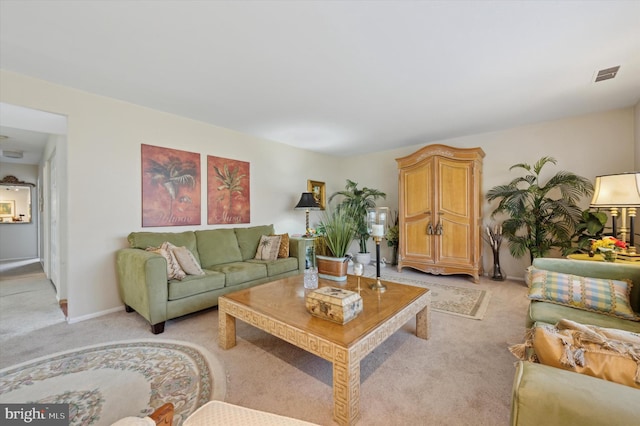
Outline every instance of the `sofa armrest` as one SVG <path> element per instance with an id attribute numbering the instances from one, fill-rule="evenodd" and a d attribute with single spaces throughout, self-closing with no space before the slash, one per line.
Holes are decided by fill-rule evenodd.
<path id="1" fill-rule="evenodd" d="M 519 361 L 516 365 L 516 370 L 513 388 L 511 411 L 511 426 L 537 426 L 542 424 L 548 426 L 620 424 L 619 425 L 636 424 L 640 416 L 640 390 L 627 386 L 581 374 L 531 362 Z"/>
<path id="2" fill-rule="evenodd" d="M 574 260 L 551 258 L 536 258 L 533 262 L 533 266 L 538 269 L 542 269 L 550 271 L 588 277 L 621 280 L 630 279 L 633 283 L 630 296 L 630 304 L 632 308 L 636 313 L 640 313 L 640 266 L 630 264 L 601 262 L 593 261 Z"/>
<path id="3" fill-rule="evenodd" d="M 116 251 L 116 262 L 120 294 L 124 303 L 135 310 L 153 325 L 166 321 L 167 317 L 168 286 L 167 267 L 166 259 L 158 254 L 139 249 L 126 248 Z"/>
<path id="4" fill-rule="evenodd" d="M 298 261 L 298 268 L 300 273 L 303 273 L 306 268 L 306 241 L 301 239 L 295 238 L 290 238 L 289 245 L 290 257 L 296 257 Z"/>

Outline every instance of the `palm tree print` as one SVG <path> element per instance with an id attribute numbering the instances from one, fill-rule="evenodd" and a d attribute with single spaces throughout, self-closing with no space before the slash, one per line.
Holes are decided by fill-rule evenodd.
<path id="1" fill-rule="evenodd" d="M 217 188 L 218 191 L 228 191 L 228 211 L 232 212 L 234 194 L 241 194 L 244 190 L 242 184 L 242 180 L 247 175 L 239 173 L 239 167 L 236 167 L 230 170 L 229 169 L 227 164 L 224 164 L 222 172 L 218 166 L 212 166 L 216 174 L 216 179 L 221 183 Z M 224 198 L 224 195 L 218 198 L 221 202 Z"/>
<path id="2" fill-rule="evenodd" d="M 168 160 L 162 163 L 149 158 L 150 166 L 144 171 L 150 175 L 152 183 L 160 185 L 167 191 L 171 199 L 169 207 L 169 217 L 173 217 L 173 205 L 179 193 L 180 187 L 185 186 L 194 187 L 196 183 L 196 177 L 198 173 L 196 164 L 192 161 L 183 161 L 174 156 L 169 156 Z M 179 199 L 185 200 L 184 196 Z"/>

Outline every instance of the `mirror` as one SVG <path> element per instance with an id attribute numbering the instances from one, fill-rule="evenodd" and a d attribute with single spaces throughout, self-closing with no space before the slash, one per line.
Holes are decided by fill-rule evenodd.
<path id="1" fill-rule="evenodd" d="M 0 223 L 5 224 L 18 224 L 31 223 L 32 219 L 32 188 L 35 184 L 20 181 L 14 176 L 7 176 L 0 181 Z"/>

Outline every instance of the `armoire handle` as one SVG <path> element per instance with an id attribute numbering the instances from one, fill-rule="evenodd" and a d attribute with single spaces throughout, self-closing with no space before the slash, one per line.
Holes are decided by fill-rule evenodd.
<path id="1" fill-rule="evenodd" d="M 441 220 L 436 227 L 435 234 L 438 235 L 442 235 L 443 233 L 443 228 Z"/>
<path id="2" fill-rule="evenodd" d="M 430 221 L 427 226 L 427 235 L 432 235 L 433 233 L 433 227 Z"/>

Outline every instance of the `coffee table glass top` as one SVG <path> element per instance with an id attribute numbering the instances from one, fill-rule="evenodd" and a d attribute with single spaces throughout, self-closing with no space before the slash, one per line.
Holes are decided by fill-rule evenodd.
<path id="1" fill-rule="evenodd" d="M 249 307 L 253 310 L 306 332 L 317 335 L 346 348 L 351 346 L 368 333 L 430 290 L 424 288 L 389 282 L 384 282 L 388 289 L 383 293 L 369 289 L 369 285 L 376 279 L 361 277 L 360 292 L 363 302 L 363 311 L 354 319 L 343 325 L 312 316 L 305 308 L 305 294 L 311 291 L 304 289 L 302 274 L 234 292 L 221 297 Z M 337 287 L 357 292 L 357 277 L 349 275 L 346 282 L 341 282 L 319 279 L 319 287 Z"/>

